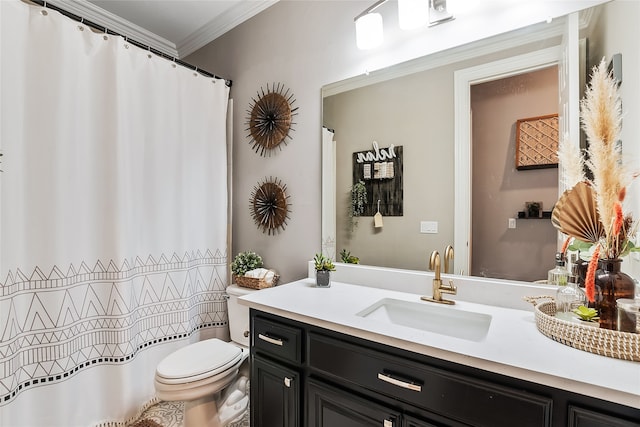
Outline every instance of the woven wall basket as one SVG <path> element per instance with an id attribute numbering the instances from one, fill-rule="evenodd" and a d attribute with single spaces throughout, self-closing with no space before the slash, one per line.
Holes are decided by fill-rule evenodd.
<path id="1" fill-rule="evenodd" d="M 536 326 L 541 333 L 554 340 L 563 344 L 585 351 L 609 357 L 640 362 L 640 334 L 610 330 L 563 320 L 555 317 L 556 311 L 555 302 L 543 302 L 535 306 L 535 314 Z"/>

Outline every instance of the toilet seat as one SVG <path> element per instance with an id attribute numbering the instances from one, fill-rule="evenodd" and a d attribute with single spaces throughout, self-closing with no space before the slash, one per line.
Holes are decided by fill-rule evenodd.
<path id="1" fill-rule="evenodd" d="M 214 380 L 214 377 L 224 377 L 225 372 L 233 368 L 237 368 L 243 359 L 243 350 L 229 343 L 213 338 L 188 345 L 165 357 L 158 365 L 156 371 L 156 381 L 166 385 L 196 382 L 205 379 Z"/>

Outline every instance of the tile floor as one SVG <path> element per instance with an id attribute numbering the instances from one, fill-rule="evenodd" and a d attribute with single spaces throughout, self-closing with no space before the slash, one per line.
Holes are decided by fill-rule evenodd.
<path id="1" fill-rule="evenodd" d="M 184 402 L 171 402 L 161 401 L 150 407 L 143 413 L 139 419 L 150 419 L 165 427 L 182 427 L 183 423 L 183 416 Z"/>
<path id="2" fill-rule="evenodd" d="M 184 402 L 175 402 L 161 401 L 150 407 L 140 416 L 136 422 L 143 419 L 150 419 L 165 427 L 183 427 L 183 418 Z M 249 406 L 246 410 L 238 419 L 232 421 L 227 427 L 250 427 L 250 419 Z M 247 382 L 245 391 L 248 395 L 250 386 L 249 382 Z"/>
<path id="3" fill-rule="evenodd" d="M 165 427 L 183 427 L 183 416 L 184 402 L 170 402 L 162 401 L 147 409 L 141 416 L 139 419 L 150 419 Z M 237 420 L 231 423 L 228 427 L 250 427 L 249 409 Z"/>

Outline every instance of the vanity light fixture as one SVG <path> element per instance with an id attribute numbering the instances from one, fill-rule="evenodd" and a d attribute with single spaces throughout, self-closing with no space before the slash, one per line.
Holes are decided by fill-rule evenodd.
<path id="1" fill-rule="evenodd" d="M 384 39 L 383 30 L 383 25 L 382 16 L 378 13 L 374 13 L 374 10 L 389 0 L 379 0 L 360 14 L 354 18 L 356 29 L 356 39 L 357 47 L 362 50 L 372 49 L 381 45 Z"/>
<path id="2" fill-rule="evenodd" d="M 453 15 L 447 10 L 447 0 L 429 0 L 429 26 L 437 25 L 450 20 L 454 19 Z"/>
<path id="3" fill-rule="evenodd" d="M 447 0 L 398 0 L 398 9 L 399 27 L 404 30 L 410 30 L 422 27 L 426 25 L 433 26 L 453 19 L 453 15 L 447 11 Z M 384 39 L 382 17 L 380 13 L 374 13 L 375 10 L 389 0 L 379 0 L 360 14 L 354 18 L 356 29 L 356 39 L 357 47 L 362 50 L 372 49 L 381 45 Z"/>

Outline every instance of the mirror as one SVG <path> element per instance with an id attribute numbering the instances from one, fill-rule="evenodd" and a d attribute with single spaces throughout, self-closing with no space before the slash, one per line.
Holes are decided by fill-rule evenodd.
<path id="1" fill-rule="evenodd" d="M 471 218 L 471 185 L 465 191 L 469 194 L 461 200 L 460 181 L 479 180 L 458 162 L 464 147 L 456 145 L 459 129 L 456 124 L 456 75 L 502 61 L 507 63 L 514 58 L 556 49 L 556 58 L 561 58 L 562 30 L 567 22 L 557 19 L 553 26 L 541 24 L 436 54 L 376 72 L 323 87 L 323 125 L 335 131 L 335 175 L 323 177 L 323 186 L 335 186 L 332 190 L 323 192 L 323 228 L 335 224 L 335 239 L 323 231 L 323 251 L 340 259 L 340 251 L 345 248 L 363 264 L 426 271 L 429 252 L 433 250 L 443 251 L 447 245 L 454 243 L 456 262 L 462 257 L 470 238 L 460 237 L 460 217 Z M 517 171 L 522 177 L 522 195 L 507 207 L 509 214 L 499 219 L 504 225 L 495 241 L 511 249 L 494 254 L 505 268 L 502 272 L 465 270 L 465 274 L 529 281 L 546 278 L 546 271 L 553 267 L 553 254 L 558 246 L 557 235 L 547 218 L 536 221 L 516 220 L 517 230 L 508 229 L 508 218 L 517 218 L 519 211 L 524 211 L 526 202 L 542 202 L 542 211 L 549 211 L 557 198 L 557 169 L 550 170 L 555 176 L 543 178 L 555 184 L 554 195 L 541 197 L 534 184 L 540 181 L 538 171 Z M 393 145 L 403 147 L 403 216 L 384 216 L 384 226 L 376 229 L 372 216 L 357 218 L 353 229 L 348 219 L 354 153 L 373 149 L 374 140 L 381 149 Z M 607 8 L 637 7 L 627 2 L 617 1 L 580 12 L 580 37 L 589 40 L 589 57 L 579 61 L 594 65 L 603 56 L 612 56 L 617 46 L 608 46 L 606 40 L 616 40 L 613 26 L 604 25 L 613 14 Z M 505 171 L 515 169 L 515 119 L 509 137 L 514 145 L 511 151 L 491 153 L 501 163 L 493 175 L 502 177 Z M 494 85 L 493 91 L 517 93 L 527 91 L 530 77 L 515 77 Z M 517 276 L 523 267 L 505 259 L 509 251 L 528 265 L 542 266 L 538 273 L 525 277 Z M 331 162 L 331 152 L 325 150 L 331 136 L 325 132 L 323 162 Z M 485 199 L 501 204 L 497 194 L 485 194 Z M 422 233 L 422 227 L 436 229 L 437 233 Z M 335 196 L 335 207 L 324 209 L 331 204 L 332 191 Z M 553 61 L 544 65 L 530 68 L 547 68 Z M 546 241 L 534 242 L 541 235 Z M 548 247 L 543 257 L 541 246 Z M 632 75 L 634 71 L 625 70 L 625 75 Z M 461 272 L 457 262 L 455 273 Z M 469 128 L 471 119 L 466 117 Z M 563 113 L 557 110 L 548 113 Z"/>

